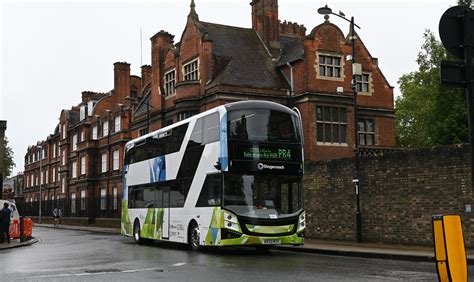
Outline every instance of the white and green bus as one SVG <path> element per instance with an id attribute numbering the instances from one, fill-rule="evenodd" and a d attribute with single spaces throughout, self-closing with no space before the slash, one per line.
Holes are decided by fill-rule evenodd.
<path id="1" fill-rule="evenodd" d="M 194 250 L 202 246 L 252 246 L 263 248 L 280 244 L 299 245 L 304 244 L 305 214 L 303 207 L 303 140 L 300 116 L 297 111 L 276 103 L 263 101 L 246 101 L 225 104 L 128 142 L 125 147 L 121 228 L 122 234 L 133 237 L 138 244 L 144 239 L 162 240 L 189 244 Z"/>

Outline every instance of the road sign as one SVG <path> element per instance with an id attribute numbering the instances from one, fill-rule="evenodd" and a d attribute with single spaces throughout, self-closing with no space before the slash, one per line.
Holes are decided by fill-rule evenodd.
<path id="1" fill-rule="evenodd" d="M 465 65 L 461 62 L 447 61 L 443 60 L 441 63 L 441 82 L 443 85 L 457 87 L 465 88 L 467 86 Z"/>
<path id="2" fill-rule="evenodd" d="M 441 41 L 448 51 L 457 57 L 464 58 L 465 54 L 464 50 L 465 44 L 465 36 L 468 36 L 468 32 L 474 30 L 474 11 L 468 7 L 464 6 L 454 6 L 445 11 L 440 20 L 439 27 L 439 32 Z M 469 23 L 467 27 L 465 27 L 464 20 L 464 14 L 469 12 Z M 470 43 L 471 49 L 474 45 L 474 36 L 470 36 Z"/>

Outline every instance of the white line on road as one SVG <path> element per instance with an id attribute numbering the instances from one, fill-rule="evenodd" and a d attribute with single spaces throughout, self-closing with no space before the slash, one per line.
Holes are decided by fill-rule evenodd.
<path id="1" fill-rule="evenodd" d="M 34 279 L 51 278 L 68 277 L 89 276 L 94 276 L 111 274 L 118 273 L 132 273 L 148 271 L 162 271 L 162 269 L 158 268 L 148 268 L 146 269 L 134 269 L 119 271 L 112 271 L 96 272 L 90 273 L 86 272 L 80 273 L 67 273 L 57 274 L 45 275 L 28 277 L 27 279 Z"/>
<path id="2" fill-rule="evenodd" d="M 177 263 L 170 266 L 176 266 L 176 267 L 185 265 L 187 263 Z"/>

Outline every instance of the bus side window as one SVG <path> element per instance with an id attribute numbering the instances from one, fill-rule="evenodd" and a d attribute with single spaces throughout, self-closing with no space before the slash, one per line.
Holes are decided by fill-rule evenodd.
<path id="1" fill-rule="evenodd" d="M 212 175 L 207 175 L 205 182 L 201 190 L 201 192 L 197 202 L 196 207 L 203 207 L 220 206 L 221 202 L 221 174 L 214 174 Z"/>

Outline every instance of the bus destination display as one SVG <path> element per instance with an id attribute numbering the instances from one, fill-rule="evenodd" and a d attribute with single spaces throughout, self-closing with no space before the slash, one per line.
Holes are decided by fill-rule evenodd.
<path id="1" fill-rule="evenodd" d="M 255 145 L 238 144 L 234 144 L 234 158 L 242 160 L 257 160 L 280 161 L 297 161 L 298 155 L 298 149 L 300 153 L 300 149 L 295 147 L 281 146 Z"/>

